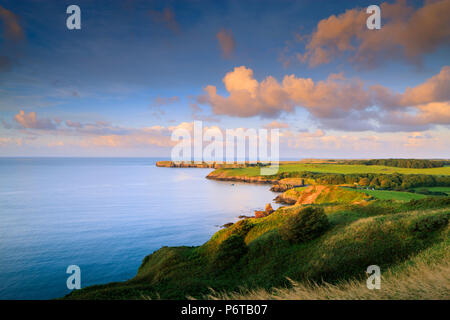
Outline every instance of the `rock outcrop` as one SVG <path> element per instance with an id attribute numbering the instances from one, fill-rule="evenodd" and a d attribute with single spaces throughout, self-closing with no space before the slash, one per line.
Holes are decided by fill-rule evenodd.
<path id="1" fill-rule="evenodd" d="M 265 206 L 265 210 L 263 211 L 255 211 L 255 218 L 262 218 L 267 216 L 271 214 L 275 211 L 272 207 L 270 203 L 269 203 Z"/>
<path id="2" fill-rule="evenodd" d="M 304 186 L 304 179 L 298 178 L 286 178 L 278 181 L 270 188 L 271 191 L 276 192 L 284 192 L 290 189 Z"/>
<path id="3" fill-rule="evenodd" d="M 275 179 L 271 179 L 263 176 L 247 176 L 243 175 L 237 176 L 232 176 L 228 175 L 228 171 L 226 170 L 220 170 L 218 171 L 214 171 L 209 174 L 208 174 L 206 178 L 215 180 L 226 181 L 234 181 L 238 182 L 255 183 L 272 184 L 277 182 L 279 180 Z"/>

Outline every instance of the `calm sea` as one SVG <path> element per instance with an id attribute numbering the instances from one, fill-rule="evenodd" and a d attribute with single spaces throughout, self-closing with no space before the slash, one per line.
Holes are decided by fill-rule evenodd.
<path id="1" fill-rule="evenodd" d="M 0 299 L 46 299 L 60 297 L 68 293 L 66 268 L 70 265 L 78 265 L 81 269 L 81 286 L 126 280 L 134 276 L 143 258 L 162 246 L 199 245 L 203 243 L 225 223 L 236 221 L 238 216 L 252 214 L 252 210 L 261 209 L 275 197 L 267 185 L 256 185 L 213 181 L 204 178 L 212 169 L 174 168 L 159 168 L 155 166 L 156 159 L 145 158 L 0 158 Z"/>

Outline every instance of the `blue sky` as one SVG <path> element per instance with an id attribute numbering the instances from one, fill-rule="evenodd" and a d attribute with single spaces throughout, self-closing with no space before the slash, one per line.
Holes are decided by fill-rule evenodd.
<path id="1" fill-rule="evenodd" d="M 205 126 L 257 128 L 278 126 L 285 132 L 281 154 L 286 157 L 449 157 L 448 104 L 449 81 L 445 67 L 449 64 L 450 23 L 437 19 L 449 9 L 448 1 L 388 1 L 384 8 L 382 2 L 362 1 L 78 1 L 5 1 L 0 4 L 0 51 L 0 104 L 0 156 L 166 156 L 170 154 L 170 128 L 201 119 Z M 362 29 L 360 21 L 348 11 L 362 12 L 372 3 L 382 7 L 382 28 L 379 34 L 387 38 L 378 47 L 370 48 L 378 39 Z M 76 3 L 81 9 L 82 30 L 67 30 L 66 7 Z M 417 28 L 418 12 L 424 12 L 423 37 L 427 39 L 439 33 L 434 42 L 426 41 L 413 33 L 396 34 L 401 27 Z M 259 88 L 249 96 L 248 104 L 239 105 L 231 98 L 256 80 Z M 269 77 L 275 79 L 281 88 L 276 88 L 284 97 L 267 98 L 274 92 L 260 85 Z M 423 84 L 436 86 L 428 97 L 418 88 L 411 96 L 421 95 L 418 99 L 406 98 L 407 88 L 413 89 Z M 402 96 L 385 102 L 386 95 L 370 89 L 376 85 Z M 368 48 L 380 52 L 373 63 L 357 52 Z M 229 72 L 235 75 L 231 92 L 222 81 Z M 298 81 L 295 88 L 285 87 L 282 80 L 291 75 Z M 314 81 L 314 95 L 303 87 L 301 78 Z M 321 53 L 325 49 L 329 59 L 312 66 Z M 219 98 L 215 98 L 204 89 L 214 85 Z M 333 75 L 321 90 L 317 83 L 326 80 Z M 344 98 L 354 93 L 357 102 Z M 348 48 L 337 51 L 335 43 Z M 247 107 L 253 111 L 246 113 L 239 109 Z M 320 28 L 321 20 L 331 23 Z M 359 82 L 362 88 L 351 89 Z M 346 42 L 347 34 L 354 35 Z"/>

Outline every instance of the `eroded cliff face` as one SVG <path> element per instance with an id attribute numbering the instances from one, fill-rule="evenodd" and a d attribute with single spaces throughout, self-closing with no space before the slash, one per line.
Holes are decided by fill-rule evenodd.
<path id="1" fill-rule="evenodd" d="M 156 164 L 157 167 L 161 167 L 184 168 L 212 168 L 216 169 L 225 168 L 244 168 L 248 167 L 255 166 L 254 164 L 244 163 L 229 163 L 207 162 L 196 162 L 192 161 L 186 162 L 164 161 L 157 161 Z"/>
<path id="2" fill-rule="evenodd" d="M 155 163 L 157 167 L 162 167 L 183 168 L 219 168 L 220 166 L 221 165 L 214 163 L 216 162 L 204 162 L 200 163 L 188 162 L 179 162 L 179 163 L 171 161 L 159 161 Z"/>
<path id="3" fill-rule="evenodd" d="M 242 175 L 236 176 L 230 175 L 229 176 L 227 171 L 214 171 L 209 174 L 208 174 L 206 178 L 210 179 L 226 181 L 234 181 L 239 182 L 256 183 L 273 184 L 278 181 L 277 179 L 273 179 L 267 178 L 263 176 L 248 176 Z"/>

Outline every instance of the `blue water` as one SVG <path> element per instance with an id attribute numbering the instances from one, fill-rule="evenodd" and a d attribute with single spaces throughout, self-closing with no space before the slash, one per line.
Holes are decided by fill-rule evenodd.
<path id="1" fill-rule="evenodd" d="M 261 209 L 275 197 L 267 185 L 262 185 L 222 182 L 204 179 L 211 169 L 177 168 L 159 168 L 155 166 L 156 158 L 0 158 L 0 299 L 51 299 L 70 293 L 66 286 L 67 277 L 66 270 L 69 265 L 78 265 L 81 269 L 81 286 L 126 280 L 134 276 L 143 258 L 162 246 L 199 245 L 203 243 L 225 223 L 236 221 L 238 216 L 252 214 L 252 210 Z"/>

